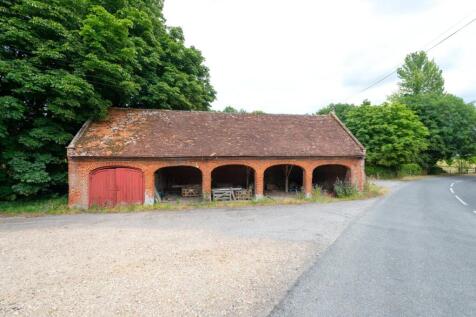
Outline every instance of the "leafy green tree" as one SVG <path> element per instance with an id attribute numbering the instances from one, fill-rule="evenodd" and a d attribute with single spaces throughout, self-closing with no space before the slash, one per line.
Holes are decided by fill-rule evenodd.
<path id="1" fill-rule="evenodd" d="M 390 167 L 396 170 L 402 164 L 419 162 L 419 154 L 426 149 L 428 145 L 426 138 L 428 135 L 428 131 L 418 118 L 415 113 L 402 104 L 396 104 L 386 103 L 379 106 L 365 105 L 354 107 L 347 112 L 346 117 L 346 125 L 366 148 L 367 152 L 366 162 L 371 165 Z"/>
<path id="2" fill-rule="evenodd" d="M 401 81 L 399 95 L 412 95 L 414 96 L 424 94 L 444 94 L 444 80 L 442 76 L 442 72 L 433 60 L 429 60 L 427 54 L 423 51 L 412 53 L 406 56 L 404 63 L 397 71 L 397 73 Z"/>
<path id="3" fill-rule="evenodd" d="M 467 159 L 476 154 L 476 107 L 472 104 L 467 104 L 460 98 L 450 94 L 438 95 L 432 94 L 409 96 L 404 96 L 393 99 L 405 104 L 416 113 L 428 129 L 430 133 L 429 138 L 429 148 L 421 154 L 424 162 L 424 167 L 428 168 L 434 165 L 440 160 L 448 160 L 457 157 Z"/>
<path id="4" fill-rule="evenodd" d="M 239 109 L 239 110 L 231 106 L 226 106 L 223 110 L 222 112 L 227 113 L 247 113 L 246 110 L 242 109 Z"/>
<path id="5" fill-rule="evenodd" d="M 349 110 L 353 109 L 355 106 L 354 104 L 340 103 L 332 103 L 321 109 L 316 113 L 320 115 L 325 115 L 334 112 L 337 117 L 343 122 L 345 123 L 347 118 L 347 114 Z"/>
<path id="6" fill-rule="evenodd" d="M 238 110 L 235 108 L 231 106 L 226 106 L 223 110 L 222 112 L 227 113 L 238 113 Z"/>
<path id="7" fill-rule="evenodd" d="M 430 61 L 425 52 L 416 52 L 407 56 L 403 66 L 398 69 L 398 74 L 401 80 L 400 84 L 400 90 L 390 98 L 391 101 L 405 104 L 417 114 L 429 131 L 429 148 L 423 152 L 421 157 L 424 168 L 429 168 L 433 166 L 440 160 L 450 160 L 456 157 L 467 158 L 476 154 L 476 111 L 473 104 L 466 104 L 461 98 L 445 93 L 442 71 L 438 67 L 434 61 Z"/>
<path id="8" fill-rule="evenodd" d="M 185 46 L 182 29 L 167 27 L 162 17 L 162 0 L 2 0 L 0 6 L 0 199 L 13 199 L 19 196 L 30 196 L 41 192 L 62 191 L 66 185 L 66 167 L 65 148 L 84 121 L 90 118 L 102 118 L 110 106 L 208 110 L 216 95 L 210 83 L 208 70 L 203 64 L 204 58 L 197 49 Z"/>

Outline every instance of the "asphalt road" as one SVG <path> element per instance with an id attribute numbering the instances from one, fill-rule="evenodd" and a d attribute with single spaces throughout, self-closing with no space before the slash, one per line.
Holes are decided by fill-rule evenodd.
<path id="1" fill-rule="evenodd" d="M 431 178 L 409 183 L 376 204 L 350 225 L 340 237 L 298 280 L 288 294 L 272 312 L 271 316 L 476 316 L 476 177 L 442 177 Z"/>

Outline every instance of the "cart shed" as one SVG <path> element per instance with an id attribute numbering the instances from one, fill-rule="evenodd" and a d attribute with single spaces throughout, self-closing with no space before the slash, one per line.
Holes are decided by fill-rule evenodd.
<path id="1" fill-rule="evenodd" d="M 301 192 L 310 196 L 314 186 L 328 187 L 338 179 L 348 181 L 363 190 L 365 178 L 364 169 L 365 149 L 335 115 L 233 114 L 214 112 L 154 110 L 146 109 L 111 108 L 103 121 L 86 122 L 68 147 L 69 181 L 69 206 L 86 208 L 95 205 L 108 206 L 137 203 L 151 204 L 173 196 L 212 199 L 241 199 L 260 198 L 264 195 Z"/>

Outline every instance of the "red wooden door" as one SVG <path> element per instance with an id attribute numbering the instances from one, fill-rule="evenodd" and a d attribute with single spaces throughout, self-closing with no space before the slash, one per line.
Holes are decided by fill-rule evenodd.
<path id="1" fill-rule="evenodd" d="M 143 176 L 141 172 L 137 170 L 129 168 L 108 168 L 95 171 L 90 174 L 90 180 L 89 203 L 90 206 L 103 206 L 110 207 L 119 204 L 126 204 L 143 203 L 144 197 L 144 193 Z"/>
<path id="2" fill-rule="evenodd" d="M 143 203 L 144 199 L 144 185 L 142 172 L 134 169 L 126 168 L 116 168 L 116 185 L 117 189 L 116 204 L 139 204 Z"/>

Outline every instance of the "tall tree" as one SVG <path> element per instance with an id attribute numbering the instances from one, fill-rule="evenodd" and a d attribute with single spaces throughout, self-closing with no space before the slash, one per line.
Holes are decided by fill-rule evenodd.
<path id="1" fill-rule="evenodd" d="M 215 97 L 215 93 L 210 83 L 208 70 L 203 64 L 204 58 L 197 49 L 185 46 L 183 33 L 180 28 L 168 28 L 162 15 L 162 0 L 2 0 L 0 4 L 0 111 L 0 199 L 13 199 L 19 196 L 27 196 L 42 192 L 64 190 L 66 183 L 66 168 L 65 147 L 84 121 L 90 118 L 102 118 L 110 106 L 208 110 Z"/>
<path id="2" fill-rule="evenodd" d="M 444 94 L 444 80 L 442 76 L 442 72 L 433 60 L 429 60 L 427 54 L 423 51 L 418 51 L 410 54 L 406 56 L 403 66 L 397 69 L 397 73 L 401 81 L 399 85 L 400 87 L 399 95 L 407 95 L 436 94 Z"/>
<path id="3" fill-rule="evenodd" d="M 445 92 L 442 72 L 434 61 L 430 61 L 425 52 L 418 52 L 407 55 L 403 66 L 398 69 L 398 74 L 401 80 L 400 84 L 400 90 L 390 98 L 391 101 L 405 104 L 417 114 L 429 131 L 429 148 L 422 153 L 421 157 L 424 168 L 428 168 L 436 164 L 437 160 L 448 160 L 458 156 L 466 158 L 476 154 L 476 111 L 473 104 L 467 104 L 460 98 Z"/>
<path id="4" fill-rule="evenodd" d="M 409 96 L 404 96 L 393 99 L 405 104 L 414 111 L 429 130 L 429 146 L 427 150 L 423 152 L 421 157 L 424 163 L 424 167 L 428 168 L 434 165 L 440 160 L 448 160 L 456 157 L 467 158 L 476 155 L 476 109 L 474 105 L 465 103 L 463 99 L 450 94 L 439 95 L 432 94 Z"/>

